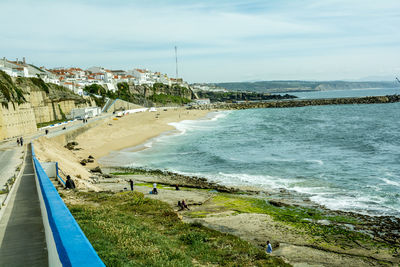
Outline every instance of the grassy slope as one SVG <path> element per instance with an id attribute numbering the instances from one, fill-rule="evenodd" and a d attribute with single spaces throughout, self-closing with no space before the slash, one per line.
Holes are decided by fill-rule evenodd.
<path id="1" fill-rule="evenodd" d="M 85 205 L 69 205 L 71 212 L 102 259 L 107 266 L 191 266 L 206 265 L 229 266 L 289 266 L 280 259 L 266 255 L 264 251 L 232 235 L 222 233 L 209 229 L 197 224 L 187 224 L 182 222 L 168 204 L 155 200 L 144 198 L 143 194 L 136 192 L 125 192 L 123 193 L 77 193 L 77 197 L 85 200 Z"/>

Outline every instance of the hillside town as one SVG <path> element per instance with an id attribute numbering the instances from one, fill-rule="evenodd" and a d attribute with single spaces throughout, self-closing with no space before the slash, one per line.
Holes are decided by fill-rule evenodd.
<path id="1" fill-rule="evenodd" d="M 173 84 L 188 88 L 190 85 L 181 78 L 171 78 L 166 74 L 158 72 L 153 72 L 147 69 L 143 69 L 135 68 L 131 70 L 112 70 L 101 67 L 91 67 L 85 70 L 77 67 L 63 68 L 62 67 L 58 68 L 49 69 L 44 66 L 40 67 L 27 63 L 24 56 L 21 62 L 18 58 L 14 61 L 9 60 L 4 57 L 0 61 L 0 69 L 12 77 L 38 77 L 47 83 L 52 83 L 66 87 L 78 95 L 84 95 L 84 87 L 94 84 L 98 84 L 113 92 L 117 90 L 117 84 L 123 82 L 128 82 L 137 85 L 149 85 L 151 86 L 156 83 L 160 83 L 171 86 Z"/>

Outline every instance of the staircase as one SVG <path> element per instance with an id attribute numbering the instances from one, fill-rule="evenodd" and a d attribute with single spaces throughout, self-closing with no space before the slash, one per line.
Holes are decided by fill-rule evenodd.
<path id="1" fill-rule="evenodd" d="M 60 191 L 60 189 L 64 189 L 64 185 L 55 177 L 51 178 L 49 178 L 54 186 L 57 190 L 58 191 Z"/>

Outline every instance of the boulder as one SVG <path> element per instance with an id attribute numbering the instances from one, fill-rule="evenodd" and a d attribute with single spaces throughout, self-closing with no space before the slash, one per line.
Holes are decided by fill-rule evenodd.
<path id="1" fill-rule="evenodd" d="M 79 144 L 75 141 L 70 141 L 72 142 L 68 142 L 64 147 L 70 150 L 76 150 L 75 146 L 76 146 Z"/>
<path id="2" fill-rule="evenodd" d="M 89 170 L 94 173 L 98 173 L 102 174 L 101 168 L 98 166 Z"/>
<path id="3" fill-rule="evenodd" d="M 270 204 L 276 207 L 282 207 L 289 206 L 288 204 L 277 200 L 268 200 L 269 204 Z"/>

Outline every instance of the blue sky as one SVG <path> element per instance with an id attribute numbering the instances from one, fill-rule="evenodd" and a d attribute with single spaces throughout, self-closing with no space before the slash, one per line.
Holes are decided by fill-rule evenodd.
<path id="1" fill-rule="evenodd" d="M 321 80 L 356 79 L 367 77 L 390 78 L 400 74 L 400 0 L 310 0 L 228 1 L 224 0 L 212 1 L 161 1 L 55 0 L 22 1 L 18 0 L 0 0 L 0 56 L 12 59 L 26 57 L 28 62 L 49 67 L 66 67 L 75 66 L 85 68 L 99 65 L 114 69 L 129 69 L 140 67 L 175 75 L 174 45 L 178 46 L 180 76 L 191 82 L 249 81 L 287 79 Z"/>

